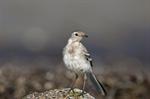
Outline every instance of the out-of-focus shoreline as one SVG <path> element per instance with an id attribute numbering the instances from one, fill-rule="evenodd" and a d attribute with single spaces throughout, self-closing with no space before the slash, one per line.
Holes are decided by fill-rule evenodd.
<path id="1" fill-rule="evenodd" d="M 64 68 L 63 64 L 61 64 L 57 66 L 53 65 L 51 65 L 55 67 L 53 69 L 47 68 L 31 67 L 29 70 L 29 68 L 14 66 L 4 66 L 0 67 L 0 99 L 10 99 L 20 99 L 24 96 L 31 93 L 36 92 L 44 92 L 44 91 L 52 89 L 69 87 L 74 77 L 75 76 L 71 73 L 66 71 L 66 68 Z M 141 99 L 141 97 L 145 99 L 149 99 L 150 95 L 149 96 L 150 86 L 150 80 L 149 80 L 147 75 L 140 73 L 130 73 L 110 71 L 103 72 L 99 71 L 98 73 L 99 68 L 95 67 L 94 66 L 94 70 L 96 74 L 98 79 L 102 81 L 106 87 L 108 94 L 109 95 L 102 99 L 107 99 L 110 97 L 117 99 Z M 94 96 L 99 99 L 103 97 L 99 95 L 98 95 L 93 87 L 90 82 L 88 82 L 85 90 Z M 82 82 L 82 78 L 81 78 L 76 82 L 76 87 L 81 88 Z"/>

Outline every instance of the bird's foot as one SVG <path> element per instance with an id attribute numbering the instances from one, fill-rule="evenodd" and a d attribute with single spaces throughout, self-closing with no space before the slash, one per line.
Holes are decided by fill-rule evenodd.
<path id="1" fill-rule="evenodd" d="M 86 95 L 86 92 L 82 90 L 82 92 L 77 96 L 82 96 L 83 98 L 85 93 Z"/>
<path id="2" fill-rule="evenodd" d="M 70 88 L 68 92 L 68 94 L 71 93 L 75 93 L 74 89 L 72 88 Z"/>
<path id="3" fill-rule="evenodd" d="M 70 88 L 68 92 L 67 91 L 67 95 L 76 97 L 80 97 L 80 96 L 84 97 L 84 93 L 85 94 L 87 93 L 85 91 L 76 89 Z"/>

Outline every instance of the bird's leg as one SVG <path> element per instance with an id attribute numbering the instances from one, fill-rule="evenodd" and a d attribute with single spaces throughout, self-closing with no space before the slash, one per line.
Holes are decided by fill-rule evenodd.
<path id="1" fill-rule="evenodd" d="M 84 80 L 82 89 L 84 93 L 85 87 L 85 86 L 87 78 L 86 74 L 84 74 Z"/>
<path id="2" fill-rule="evenodd" d="M 76 73 L 75 76 L 75 80 L 72 82 L 71 87 L 69 91 L 69 92 L 72 91 L 74 92 L 73 88 L 75 83 L 76 83 L 77 79 L 78 79 L 78 75 Z"/>
<path id="3" fill-rule="evenodd" d="M 81 92 L 80 96 L 82 96 L 86 93 L 84 92 L 87 79 L 87 77 L 85 73 L 84 75 L 84 79 L 82 88 L 82 92 Z"/>

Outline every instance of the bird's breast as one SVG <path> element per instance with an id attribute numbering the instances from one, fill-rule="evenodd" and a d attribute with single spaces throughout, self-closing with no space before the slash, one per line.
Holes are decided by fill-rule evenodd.
<path id="1" fill-rule="evenodd" d="M 65 54 L 63 60 L 64 58 L 64 64 L 65 62 L 66 66 L 68 69 L 77 73 L 81 73 L 88 72 L 89 71 L 91 67 L 90 67 L 89 63 L 86 62 L 84 58 L 83 58 L 79 55 L 78 54 L 72 55 L 69 53 L 67 53 Z"/>

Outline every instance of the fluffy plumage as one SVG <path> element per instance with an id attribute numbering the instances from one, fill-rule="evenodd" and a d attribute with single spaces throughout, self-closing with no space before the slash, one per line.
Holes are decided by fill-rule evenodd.
<path id="1" fill-rule="evenodd" d="M 77 75 L 84 74 L 86 76 L 87 73 L 88 75 L 98 91 L 102 93 L 102 95 L 106 95 L 106 92 L 104 88 L 100 82 L 99 84 L 99 82 L 96 78 L 92 70 L 93 64 L 92 65 L 92 60 L 90 56 L 90 55 L 87 50 L 81 42 L 81 39 L 82 41 L 83 37 L 87 37 L 87 35 L 83 32 L 73 32 L 70 38 L 69 39 L 67 44 L 63 50 L 63 60 L 66 66 L 69 70 L 73 72 Z M 84 81 L 83 89 L 84 89 L 86 77 L 83 78 L 85 78 Z"/>

